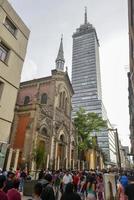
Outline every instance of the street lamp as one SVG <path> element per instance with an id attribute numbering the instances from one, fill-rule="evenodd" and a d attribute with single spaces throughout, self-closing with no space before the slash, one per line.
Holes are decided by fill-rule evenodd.
<path id="1" fill-rule="evenodd" d="M 112 128 L 107 130 L 112 131 L 115 133 L 115 138 L 116 138 L 115 142 L 116 142 L 117 151 L 118 161 L 117 159 L 118 163 L 118 166 L 121 171 L 121 159 L 120 152 L 119 141 L 118 132 L 117 128 L 114 129 Z"/>

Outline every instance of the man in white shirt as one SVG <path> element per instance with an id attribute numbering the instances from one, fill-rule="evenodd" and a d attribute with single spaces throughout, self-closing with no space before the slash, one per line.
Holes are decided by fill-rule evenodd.
<path id="1" fill-rule="evenodd" d="M 66 185 L 69 183 L 72 183 L 73 181 L 72 176 L 73 175 L 69 174 L 68 170 L 63 177 L 63 181 L 62 179 L 63 185 L 63 191 L 65 192 Z"/>

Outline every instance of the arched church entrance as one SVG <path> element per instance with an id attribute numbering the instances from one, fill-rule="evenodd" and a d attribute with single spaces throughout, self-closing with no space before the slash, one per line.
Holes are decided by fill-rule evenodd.
<path id="1" fill-rule="evenodd" d="M 60 169 L 66 169 L 66 147 L 65 136 L 62 134 L 61 133 L 57 147 L 57 167 L 55 168 Z"/>

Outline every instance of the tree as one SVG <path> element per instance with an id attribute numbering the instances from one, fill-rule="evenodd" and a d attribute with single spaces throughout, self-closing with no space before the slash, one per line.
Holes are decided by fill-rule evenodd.
<path id="1" fill-rule="evenodd" d="M 78 150 L 81 152 L 86 151 L 97 146 L 97 143 L 95 137 L 93 137 L 92 138 L 91 133 L 95 132 L 99 132 L 102 128 L 106 128 L 107 127 L 107 123 L 106 121 L 102 119 L 102 117 L 95 113 L 86 113 L 86 111 L 82 108 L 81 107 L 77 113 L 76 114 L 76 118 L 75 116 L 74 122 L 78 136 Z"/>
<path id="2" fill-rule="evenodd" d="M 36 180 L 37 171 L 41 168 L 43 167 L 45 159 L 45 154 L 46 156 L 45 151 L 45 149 L 43 145 L 41 144 L 39 145 L 38 143 L 38 145 L 33 151 L 33 158 L 36 164 L 36 169 L 35 178 Z"/>

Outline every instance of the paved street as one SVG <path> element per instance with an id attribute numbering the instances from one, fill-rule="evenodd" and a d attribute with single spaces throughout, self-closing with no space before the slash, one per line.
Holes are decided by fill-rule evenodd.
<path id="1" fill-rule="evenodd" d="M 33 198 L 29 196 L 28 196 L 24 196 L 23 195 L 22 200 L 29 200 Z M 58 200 L 60 200 L 61 194 L 60 192 Z"/>

